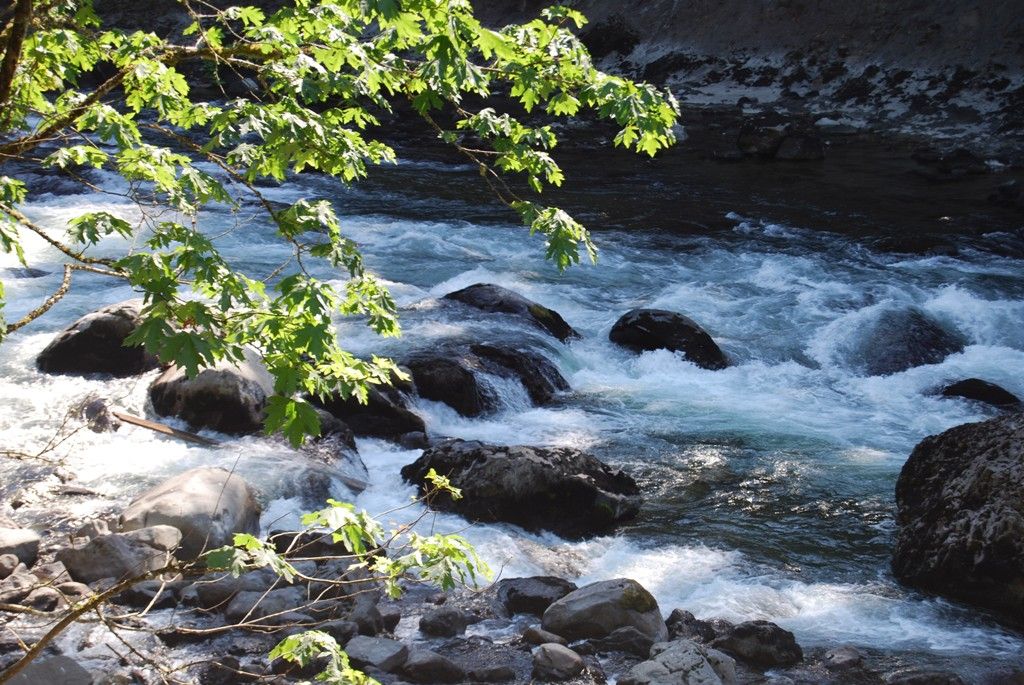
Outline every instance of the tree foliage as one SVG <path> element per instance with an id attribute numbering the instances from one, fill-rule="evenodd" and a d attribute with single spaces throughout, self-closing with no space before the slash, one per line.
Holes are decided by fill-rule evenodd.
<path id="1" fill-rule="evenodd" d="M 129 340 L 192 374 L 216 362 L 240 360 L 246 347 L 259 351 L 275 381 L 266 427 L 298 442 L 319 430 L 318 418 L 304 398 L 333 394 L 365 400 L 370 385 L 388 382 L 398 371 L 388 359 L 360 359 L 340 347 L 331 318 L 358 315 L 379 335 L 399 335 L 396 304 L 385 286 L 366 267 L 329 198 L 305 198 L 283 208 L 268 202 L 257 185 L 302 172 L 323 173 L 350 183 L 365 177 L 370 166 L 396 162 L 395 152 L 380 139 L 380 117 L 402 105 L 423 119 L 426 131 L 458 149 L 530 230 L 545 237 L 547 255 L 561 270 L 597 253 L 587 230 L 563 210 L 540 201 L 543 189 L 563 183 L 564 174 L 551 153 L 559 140 L 553 128 L 535 121 L 590 113 L 618 125 L 614 143 L 650 155 L 671 144 L 678 108 L 669 94 L 598 70 L 574 31 L 586 22 L 580 13 L 563 5 L 549 8 L 532 21 L 495 30 L 480 24 L 468 0 L 288 0 L 271 14 L 253 6 L 222 6 L 202 0 L 180 0 L 192 23 L 178 38 L 102 26 L 89 0 L 19 0 L 8 10 L 0 38 L 5 51 L 0 70 L 0 168 L 12 160 L 41 165 L 84 180 L 84 169 L 104 169 L 124 177 L 130 198 L 147 211 L 121 217 L 111 212 L 88 212 L 71 220 L 63 231 L 34 224 L 19 209 L 31 190 L 14 175 L 0 175 L 0 249 L 26 261 L 20 240 L 26 232 L 40 235 L 67 258 L 66 281 L 78 268 L 126 280 L 145 297 L 144 323 Z M 212 209 L 260 207 L 292 258 L 268 273 L 247 272 L 222 254 L 214 231 L 204 219 Z M 247 96 L 204 99 L 194 95 L 185 74 L 199 66 L 219 79 L 249 88 Z M 52 305 L 50 299 L 29 316 L 9 324 L 0 319 L 0 335 L 20 328 Z M 96 244 L 121 240 L 122 255 L 112 258 L 94 257 Z M 312 276 L 312 262 L 326 262 L 342 278 L 329 282 Z M 524 198 L 514 191 L 506 177 L 520 177 L 529 189 Z M 517 113 L 495 110 L 496 95 L 512 102 Z"/>

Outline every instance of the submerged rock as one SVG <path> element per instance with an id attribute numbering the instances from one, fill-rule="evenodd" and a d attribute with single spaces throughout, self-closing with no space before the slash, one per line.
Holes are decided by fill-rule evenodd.
<path id="1" fill-rule="evenodd" d="M 858 370 L 868 375 L 887 375 L 922 365 L 939 363 L 949 355 L 963 350 L 965 344 L 958 334 L 948 331 L 938 322 L 916 308 L 886 309 L 874 320 L 856 332 L 857 340 L 851 351 L 851 361 Z"/>
<path id="2" fill-rule="evenodd" d="M 691 319 L 675 312 L 653 309 L 634 309 L 620 317 L 609 332 L 609 339 L 615 343 L 636 351 L 663 349 L 680 352 L 684 358 L 705 369 L 718 370 L 728 367 L 728 362 L 724 354 L 708 333 Z"/>
<path id="3" fill-rule="evenodd" d="M 454 300 L 487 312 L 510 314 L 545 330 L 562 342 L 581 337 L 562 317 L 559 313 L 524 297 L 513 291 L 498 285 L 479 283 L 445 295 L 443 299 Z"/>
<path id="4" fill-rule="evenodd" d="M 150 386 L 149 395 L 153 408 L 159 415 L 177 417 L 186 421 L 192 429 L 207 428 L 231 434 L 245 434 L 261 430 L 267 398 L 273 394 L 273 379 L 255 352 L 247 352 L 245 360 L 237 364 L 226 362 L 201 370 L 195 378 L 189 379 L 184 368 L 176 367 L 168 369 Z"/>
<path id="5" fill-rule="evenodd" d="M 550 530 L 562 536 L 575 539 L 607 531 L 617 523 L 635 516 L 639 508 L 639 489 L 631 477 L 585 453 L 571 448 L 538 448 L 522 446 L 500 446 L 456 439 L 446 441 L 425 451 L 419 459 L 402 469 L 401 474 L 405 480 L 423 487 L 423 479 L 431 468 L 449 477 L 453 485 L 462 490 L 462 499 L 456 500 L 441 492 L 430 501 L 431 506 L 460 514 L 472 520 L 488 522 L 501 521 L 513 523 L 529 530 Z"/>
<path id="6" fill-rule="evenodd" d="M 36 358 L 36 366 L 40 371 L 57 374 L 82 374 L 99 373 L 122 377 L 139 374 L 158 366 L 157 358 L 145 352 L 144 347 L 127 347 L 123 345 L 124 339 L 134 332 L 141 322 L 142 300 L 130 300 L 101 308 L 82 317 L 56 336 Z"/>
<path id="7" fill-rule="evenodd" d="M 590 584 L 572 592 L 550 605 L 543 615 L 542 627 L 571 641 L 592 638 L 606 638 L 619 628 L 630 626 L 657 643 L 668 639 L 668 631 L 655 598 L 637 582 L 630 579 L 615 579 Z"/>
<path id="8" fill-rule="evenodd" d="M 953 398 L 957 397 L 984 403 L 997 407 L 1010 410 L 1021 408 L 1022 404 L 1020 399 L 1000 386 L 977 378 L 969 378 L 949 385 L 940 392 L 945 397 Z"/>
<path id="9" fill-rule="evenodd" d="M 988 607 L 1015 623 L 1024 625 L 1024 413 L 1014 413 L 984 422 L 962 425 L 920 441 L 904 465 L 896 485 L 897 533 L 892 565 L 895 576 L 905 583 Z"/>
<path id="10" fill-rule="evenodd" d="M 244 479 L 221 468 L 197 468 L 185 472 L 167 480 L 135 499 L 121 515 L 121 526 L 126 531 L 163 524 L 175 527 L 183 533 L 177 556 L 186 559 L 195 558 L 203 551 L 230 544 L 235 533 L 258 533 L 260 508 L 252 489 Z"/>

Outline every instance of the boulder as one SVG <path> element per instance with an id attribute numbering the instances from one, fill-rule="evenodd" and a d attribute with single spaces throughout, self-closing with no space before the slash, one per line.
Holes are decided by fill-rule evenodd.
<path id="1" fill-rule="evenodd" d="M 757 620 L 739 623 L 710 643 L 711 647 L 725 652 L 743 661 L 762 668 L 793 665 L 803 660 L 803 654 L 792 633 L 769 621 Z"/>
<path id="2" fill-rule="evenodd" d="M 380 670 L 394 673 L 401 669 L 405 664 L 409 654 L 408 647 L 400 642 L 390 639 L 358 635 L 350 640 L 345 646 L 345 650 L 354 665 L 361 667 L 371 666 Z"/>
<path id="3" fill-rule="evenodd" d="M 509 614 L 528 613 L 541 616 L 551 604 L 578 588 L 576 584 L 564 579 L 552 576 L 531 577 L 503 579 L 494 585 L 497 600 Z"/>
<path id="4" fill-rule="evenodd" d="M 998 385 L 976 378 L 969 378 L 946 386 L 941 392 L 942 396 L 950 398 L 958 397 L 988 404 L 1003 409 L 1012 410 L 1024 408 L 1019 398 Z"/>
<path id="5" fill-rule="evenodd" d="M 414 682 L 423 683 L 457 683 L 462 681 L 466 674 L 462 668 L 447 658 L 430 650 L 422 649 L 413 649 L 409 655 L 402 669 L 403 673 Z"/>
<path id="6" fill-rule="evenodd" d="M 728 367 L 728 362 L 724 354 L 708 333 L 694 321 L 680 314 L 671 311 L 652 309 L 634 309 L 620 317 L 609 332 L 609 339 L 615 343 L 636 351 L 663 349 L 680 352 L 685 359 L 705 369 L 718 370 Z"/>
<path id="7" fill-rule="evenodd" d="M 36 365 L 39 370 L 47 373 L 76 375 L 98 373 L 124 377 L 142 373 L 158 366 L 158 359 L 146 352 L 143 347 L 127 347 L 123 345 L 124 339 L 136 330 L 141 321 L 142 300 L 130 300 L 102 308 L 84 316 L 56 336 L 36 358 Z"/>
<path id="8" fill-rule="evenodd" d="M 8 577 L 0 581 L 0 603 L 18 603 L 30 594 L 40 583 L 39 579 L 35 575 L 28 572 L 23 565 L 19 565 Z"/>
<path id="9" fill-rule="evenodd" d="M 471 520 L 488 522 L 503 521 L 519 525 L 528 530 L 550 530 L 564 537 L 576 539 L 608 531 L 617 523 L 635 516 L 639 509 L 639 489 L 634 480 L 620 470 L 613 469 L 589 454 L 570 448 L 538 448 L 522 446 L 498 446 L 456 439 L 443 442 L 427 450 L 413 463 L 403 468 L 401 474 L 404 479 L 423 488 L 425 475 L 432 468 L 450 478 L 453 485 L 462 490 L 462 499 L 454 500 L 446 493 L 439 493 L 431 499 L 430 506 L 460 514 Z"/>
<path id="10" fill-rule="evenodd" d="M 38 556 L 40 537 L 36 532 L 30 529 L 18 528 L 0 528 L 0 555 L 10 554 L 15 556 L 20 562 L 30 566 L 34 564 Z"/>
<path id="11" fill-rule="evenodd" d="M 965 344 L 958 334 L 948 331 L 938 322 L 916 308 L 894 308 L 883 310 L 878 317 L 856 332 L 857 340 L 851 348 L 851 362 L 855 369 L 867 375 L 887 375 L 925 364 L 939 363 L 950 354 L 962 351 Z"/>
<path id="12" fill-rule="evenodd" d="M 509 314 L 543 329 L 562 342 L 581 337 L 557 312 L 530 300 L 509 289 L 497 285 L 480 283 L 472 285 L 444 296 L 444 299 L 458 301 L 475 308 L 488 312 Z"/>
<path id="13" fill-rule="evenodd" d="M 629 579 L 613 579 L 590 584 L 572 592 L 555 602 L 544 612 L 542 623 L 544 629 L 564 637 L 571 641 L 592 638 L 605 638 L 619 628 L 631 626 L 657 643 L 668 639 L 668 631 L 655 598 L 636 581 Z"/>
<path id="14" fill-rule="evenodd" d="M 421 618 L 419 624 L 420 631 L 427 635 L 442 637 L 452 637 L 464 633 L 468 625 L 478 622 L 479 620 L 476 616 L 468 612 L 452 607 L 442 606 L 426 612 Z"/>
<path id="15" fill-rule="evenodd" d="M 8 553 L 0 554 L 0 581 L 11 575 L 18 567 L 20 563 L 19 559 L 16 555 Z"/>
<path id="16" fill-rule="evenodd" d="M 421 353 L 410 358 L 406 363 L 412 374 L 417 391 L 424 398 L 446 403 L 462 415 L 471 417 L 499 409 L 501 405 L 499 393 L 487 379 L 487 375 L 516 380 L 523 385 L 533 403 L 539 405 L 548 404 L 559 392 L 569 390 L 569 385 L 555 366 L 542 355 L 531 351 L 487 344 L 473 344 L 468 346 L 454 345 L 438 352 Z"/>
<path id="17" fill-rule="evenodd" d="M 123 535 L 113 534 L 97 537 L 81 545 L 60 549 L 55 557 L 64 564 L 75 581 L 86 583 L 92 583 L 105 578 L 112 578 L 119 580 L 162 568 L 167 565 L 170 558 L 169 553 Z"/>
<path id="18" fill-rule="evenodd" d="M 708 657 L 710 650 L 689 640 L 657 643 L 652 648 L 649 660 L 637 664 L 623 677 L 618 680 L 619 685 L 731 685 L 735 680 L 733 663 L 733 679 L 726 680 L 716 671 Z M 716 658 L 727 675 L 729 662 Z"/>
<path id="19" fill-rule="evenodd" d="M 341 420 L 357 435 L 397 440 L 406 434 L 414 432 L 425 432 L 426 428 L 423 419 L 408 409 L 406 400 L 403 393 L 412 391 L 411 383 L 406 385 L 378 386 L 370 389 L 366 404 L 361 403 L 354 397 L 343 398 L 338 394 L 323 400 L 313 400 L 313 402 L 335 417 Z"/>
<path id="20" fill-rule="evenodd" d="M 220 362 L 212 367 L 201 370 L 196 377 L 189 379 L 182 367 L 172 367 L 155 380 L 149 389 L 150 400 L 156 413 L 162 416 L 173 416 L 185 420 L 193 430 L 207 428 L 230 434 L 245 434 L 262 429 L 266 401 L 273 393 L 273 379 L 255 352 L 247 351 L 244 361 L 238 363 Z"/>
<path id="21" fill-rule="evenodd" d="M 686 639 L 704 643 L 712 641 L 716 636 L 716 632 L 711 622 L 698 619 L 690 612 L 682 609 L 674 609 L 666 620 L 670 636 L 674 639 Z"/>
<path id="22" fill-rule="evenodd" d="M 169 479 L 135 499 L 122 514 L 120 523 L 123 530 L 128 531 L 162 524 L 175 527 L 182 533 L 182 539 L 176 555 L 184 559 L 196 558 L 202 551 L 230 544 L 235 533 L 258 533 L 260 509 L 252 489 L 241 477 L 224 469 L 204 467 L 190 470 Z"/>
<path id="23" fill-rule="evenodd" d="M 984 422 L 961 425 L 919 442 L 902 468 L 896 487 L 897 529 L 892 567 L 896 577 L 907 584 L 988 607 L 1016 623 L 1024 625 L 1024 413 L 1012 413 Z"/>
<path id="24" fill-rule="evenodd" d="M 571 679 L 583 672 L 585 665 L 580 655 L 567 647 L 554 643 L 539 645 L 533 652 L 533 677 L 541 681 L 562 681 Z"/>

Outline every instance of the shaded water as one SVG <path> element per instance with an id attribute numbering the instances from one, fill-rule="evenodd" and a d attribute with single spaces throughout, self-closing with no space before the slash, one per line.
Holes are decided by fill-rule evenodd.
<path id="1" fill-rule="evenodd" d="M 678 605 L 702 617 L 769 618 L 794 631 L 804 646 L 847 642 L 869 648 L 910 652 L 913 660 L 955 667 L 969 673 L 994 662 L 1019 663 L 1024 642 L 973 610 L 911 592 L 896 585 L 889 573 L 895 477 L 914 444 L 926 435 L 992 415 L 982 407 L 933 395 L 946 382 L 976 375 L 1024 396 L 1024 261 L 962 247 L 958 256 L 910 257 L 877 253 L 842 235 L 730 213 L 720 216 L 729 229 L 710 235 L 666 235 L 643 224 L 599 233 L 601 262 L 559 274 L 541 259 L 542 244 L 492 211 L 470 186 L 459 192 L 459 170 L 422 162 L 415 173 L 447 186 L 453 201 L 388 213 L 402 194 L 344 190 L 317 179 L 300 179 L 266 192 L 277 201 L 324 195 L 339 202 L 347 233 L 363 246 L 368 265 L 389 281 L 403 311 L 404 338 L 382 342 L 358 321 L 338 322 L 346 345 L 356 353 L 385 352 L 398 356 L 449 338 L 530 341 L 560 367 L 573 389 L 551 407 L 529 408 L 519 387 L 499 388 L 506 409 L 492 416 L 468 420 L 442 404 L 421 400 L 416 407 L 433 433 L 502 443 L 564 445 L 583 448 L 635 475 L 647 498 L 640 517 L 615 535 L 575 544 L 502 526 L 472 526 L 466 533 L 504 576 L 548 572 L 597 579 L 622 575 L 636 578 L 654 592 L 666 613 Z M 200 464 L 236 466 L 266 497 L 265 526 L 294 521 L 302 506 L 294 476 L 302 465 L 284 445 L 249 436 L 213 450 L 168 441 L 129 427 L 112 435 L 78 434 L 66 447 L 68 467 L 104 498 L 67 504 L 72 517 L 114 509 L 163 476 Z M 0 346 L 0 430 L 8 447 L 27 448 L 46 440 L 73 400 L 91 391 L 114 396 L 127 411 L 143 414 L 149 377 L 113 381 L 45 376 L 35 372 L 31 359 L 56 331 L 88 310 L 132 296 L 123 285 L 84 273 L 72 293 L 46 317 Z M 888 307 L 914 305 L 965 336 L 967 347 L 942 362 L 883 377 L 861 376 L 849 357 L 867 324 Z M 634 355 L 607 342 L 608 329 L 624 311 L 641 305 L 683 312 L 709 329 L 734 364 L 724 371 L 704 371 L 663 350 Z M 502 284 L 559 311 L 584 337 L 565 346 L 499 318 L 440 303 L 436 297 L 479 281 Z M 263 274 L 288 257 L 254 210 L 206 217 L 219 245 L 227 256 Z M 372 484 L 356 501 L 372 512 L 388 510 L 414 494 L 397 473 L 419 453 L 365 439 L 359 444 Z M 51 273 L 37 278 L 7 280 L 10 319 L 31 308 L 57 285 L 59 259 L 44 244 L 28 241 L 33 265 Z M 42 196 L 29 209 L 30 216 L 55 228 L 96 201 L 91 198 Z M 476 203 L 484 221 L 452 221 L 453 210 Z M 461 530 L 465 522 L 442 514 L 441 526 Z"/>

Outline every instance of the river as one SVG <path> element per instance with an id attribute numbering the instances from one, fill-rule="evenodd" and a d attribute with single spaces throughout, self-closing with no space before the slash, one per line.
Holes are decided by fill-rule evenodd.
<path id="1" fill-rule="evenodd" d="M 518 385 L 502 386 L 503 410 L 484 418 L 466 419 L 444 405 L 419 399 L 416 406 L 433 434 L 502 443 L 576 446 L 630 472 L 641 485 L 646 500 L 640 517 L 613 535 L 575 544 L 501 525 L 476 525 L 464 532 L 503 576 L 549 573 L 592 579 L 631 576 L 653 591 L 665 613 L 680 606 L 701 617 L 766 618 L 792 630 L 804 647 L 848 643 L 911 663 L 956 669 L 968 677 L 994 664 L 1023 665 L 1024 640 L 976 610 L 902 588 L 888 571 L 894 524 L 894 484 L 905 458 L 922 437 L 994 414 L 983 407 L 934 395 L 947 382 L 979 376 L 1024 397 L 1024 259 L 990 252 L 965 239 L 954 255 L 913 256 L 879 252 L 855 236 L 774 219 L 734 187 L 713 231 L 667 231 L 649 216 L 628 216 L 599 229 L 600 262 L 560 273 L 542 259 L 543 246 L 464 179 L 473 172 L 448 162 L 418 161 L 402 167 L 421 185 L 440 188 L 433 203 L 399 181 L 349 189 L 310 176 L 265 191 L 275 201 L 328 196 L 340 206 L 346 234 L 362 245 L 368 265 L 387 281 L 402 309 L 403 338 L 383 342 L 359 321 L 338 321 L 344 344 L 356 353 L 386 352 L 395 356 L 451 338 L 528 340 L 557 365 L 573 389 L 549 407 L 532 407 Z M 266 528 L 294 522 L 301 508 L 292 450 L 259 437 L 232 438 L 220 449 L 190 446 L 126 426 L 114 434 L 77 433 L 55 452 L 95 497 L 30 498 L 22 513 L 51 523 L 118 511 L 132 496 L 166 476 L 200 464 L 235 467 L 264 494 Z M 95 391 L 128 411 L 144 415 L 149 376 L 111 381 L 39 374 L 32 359 L 57 331 L 93 308 L 132 297 L 129 287 L 101 276 L 80 273 L 72 291 L 53 311 L 0 346 L 0 428 L 6 448 L 29 450 L 49 440 L 73 401 Z M 864 376 L 849 357 L 867 325 L 889 307 L 915 306 L 964 336 L 968 345 L 942 362 L 886 376 Z M 703 370 L 664 350 L 635 355 L 608 342 L 608 329 L 621 314 L 634 307 L 656 307 L 682 312 L 708 328 L 733 363 L 726 371 Z M 436 300 L 444 294 L 477 282 L 499 283 L 558 311 L 583 337 L 565 346 L 491 314 L 471 317 Z M 204 215 L 204 225 L 227 256 L 257 273 L 268 272 L 288 255 L 252 205 L 233 215 L 221 208 Z M 371 512 L 387 511 L 415 494 L 397 472 L 419 454 L 382 441 L 359 440 L 372 485 L 355 500 Z M 26 240 L 30 263 L 47 275 L 5 279 L 10 321 L 37 304 L 59 284 L 59 255 L 40 241 Z M 93 208 L 132 214 L 114 195 L 37 195 L 24 210 L 41 224 L 58 229 L 71 217 Z M 602 192 L 602 205 L 630 204 L 645 189 L 630 182 Z M 5 498 L 20 488 L 15 465 L 0 464 Z M 453 530 L 466 528 L 459 518 L 439 514 L 433 525 Z M 124 245 L 110 238 L 97 251 L 115 255 Z M 662 204 L 665 222 L 686 222 Z M 336 496 L 350 496 L 338 482 Z"/>

